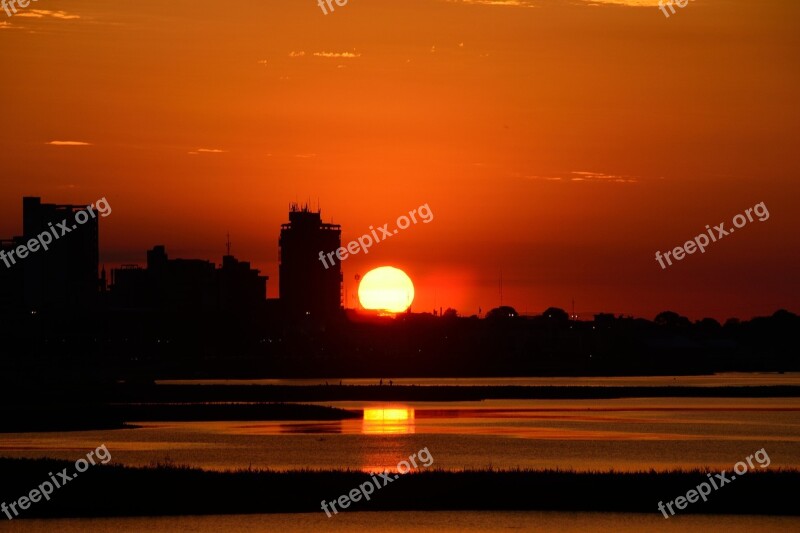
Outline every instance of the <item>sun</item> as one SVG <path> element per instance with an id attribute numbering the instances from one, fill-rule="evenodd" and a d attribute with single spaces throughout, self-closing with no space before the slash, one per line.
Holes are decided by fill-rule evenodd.
<path id="1" fill-rule="evenodd" d="M 408 275 L 401 270 L 390 266 L 383 266 L 370 271 L 361 279 L 358 289 L 359 301 L 364 309 L 397 313 L 403 312 L 409 308 L 414 298 L 414 286 Z"/>

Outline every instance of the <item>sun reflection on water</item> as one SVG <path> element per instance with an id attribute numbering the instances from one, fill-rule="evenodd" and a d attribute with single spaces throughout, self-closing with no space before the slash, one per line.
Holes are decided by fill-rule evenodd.
<path id="1" fill-rule="evenodd" d="M 415 432 L 414 408 L 405 407 L 393 407 L 391 408 L 365 408 L 363 416 L 362 434 L 410 434 Z"/>

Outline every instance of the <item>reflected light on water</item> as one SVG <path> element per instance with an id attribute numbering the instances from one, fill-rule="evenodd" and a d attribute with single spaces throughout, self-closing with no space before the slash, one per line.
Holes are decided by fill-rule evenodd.
<path id="1" fill-rule="evenodd" d="M 414 409 L 406 407 L 395 407 L 391 408 L 364 408 L 362 431 L 363 434 L 409 434 L 415 432 Z"/>

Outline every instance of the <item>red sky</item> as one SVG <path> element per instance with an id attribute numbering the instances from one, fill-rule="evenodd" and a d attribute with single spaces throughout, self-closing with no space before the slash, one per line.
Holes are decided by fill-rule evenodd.
<path id="1" fill-rule="evenodd" d="M 654 1 L 352 0 L 325 16 L 313 0 L 245 0 L 231 4 L 198 0 L 155 1 L 40 0 L 9 18 L 0 10 L 0 106 L 0 237 L 20 233 L 22 195 L 37 195 L 49 202 L 90 202 L 106 196 L 114 212 L 101 222 L 101 260 L 108 266 L 143 261 L 146 248 L 165 243 L 171 256 L 220 260 L 229 230 L 235 256 L 251 261 L 269 277 L 269 297 L 277 297 L 277 238 L 291 201 L 319 201 L 325 220 L 342 224 L 344 243 L 427 202 L 436 217 L 343 262 L 348 295 L 355 295 L 354 275 L 386 263 L 404 269 L 416 283 L 415 311 L 451 306 L 467 315 L 499 305 L 499 272 L 504 278 L 504 303 L 533 314 L 553 305 L 586 313 L 604 311 L 648 317 L 668 308 L 695 318 L 765 315 L 782 307 L 800 313 L 799 236 L 800 3 L 792 0 L 696 0 L 666 19 Z M 671 249 L 760 202 L 765 202 L 771 218 L 748 226 L 663 271 L 654 253 Z M 82 146 L 54 146 L 52 140 L 88 143 Z"/>

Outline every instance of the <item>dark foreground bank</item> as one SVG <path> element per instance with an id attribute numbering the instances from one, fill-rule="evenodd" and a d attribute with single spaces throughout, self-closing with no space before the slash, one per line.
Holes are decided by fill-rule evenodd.
<path id="1" fill-rule="evenodd" d="M 142 468 L 96 465 L 54 490 L 49 500 L 32 503 L 15 518 L 143 516 L 205 514 L 234 514 L 292 512 L 321 512 L 321 501 L 331 502 L 373 479 L 372 475 L 350 471 L 318 471 L 285 472 L 256 471 L 214 472 L 178 467 Z M 579 473 L 563 471 L 479 471 L 449 472 L 431 470 L 404 475 L 390 481 L 377 476 L 380 486 L 367 501 L 352 502 L 344 512 L 402 510 L 537 510 L 659 513 L 657 503 L 672 501 L 709 479 L 706 472 Z M 796 500 L 796 488 L 800 479 L 799 471 L 764 470 L 746 474 L 710 493 L 706 502 L 692 503 L 678 513 L 800 515 Z M 66 467 L 68 473 L 74 473 L 74 463 L 52 460 L 4 459 L 0 460 L 0 502 L 16 502 Z"/>

